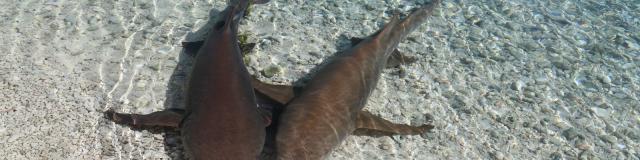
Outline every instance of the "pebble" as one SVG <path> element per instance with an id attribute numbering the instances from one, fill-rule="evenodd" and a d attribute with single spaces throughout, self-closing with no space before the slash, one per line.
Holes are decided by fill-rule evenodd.
<path id="1" fill-rule="evenodd" d="M 263 76 L 264 76 L 268 78 L 270 78 L 276 75 L 281 73 L 282 72 L 282 68 L 278 67 L 280 66 L 273 65 L 271 66 L 270 66 L 265 69 L 261 72 Z"/>
<path id="2" fill-rule="evenodd" d="M 466 45 L 466 41 L 463 40 L 459 38 L 456 38 L 452 40 L 451 44 L 453 48 L 464 48 Z"/>
<path id="3" fill-rule="evenodd" d="M 554 137 L 551 137 L 548 139 L 550 143 L 554 144 L 555 145 L 559 145 L 557 146 L 565 144 L 565 141 L 564 141 L 560 138 L 556 136 L 552 136 Z"/>
<path id="4" fill-rule="evenodd" d="M 60 1 L 58 0 L 49 0 L 44 4 L 58 6 L 60 5 Z"/>
<path id="5" fill-rule="evenodd" d="M 512 30 L 516 31 L 521 30 L 521 25 L 517 23 L 510 22 L 506 22 L 508 23 L 505 23 L 505 27 L 511 30 Z"/>
<path id="6" fill-rule="evenodd" d="M 98 29 L 99 29 L 99 23 L 98 25 L 99 19 L 97 17 L 93 16 L 94 17 L 90 17 L 88 21 L 87 20 L 88 26 L 86 29 L 88 31 L 94 31 Z"/>
<path id="7" fill-rule="evenodd" d="M 552 61 L 552 65 L 558 68 L 559 69 L 564 70 L 568 70 L 572 69 L 571 65 L 566 60 L 560 59 L 556 59 L 554 60 L 550 60 Z"/>
<path id="8" fill-rule="evenodd" d="M 598 107 L 591 107 L 590 110 L 593 113 L 597 116 L 600 117 L 609 117 L 611 115 L 611 111 L 609 111 L 609 109 L 602 108 Z"/>
<path id="9" fill-rule="evenodd" d="M 577 142 L 575 146 L 579 149 L 584 150 L 590 150 L 592 146 L 586 142 L 584 141 L 580 141 L 582 142 Z"/>
<path id="10" fill-rule="evenodd" d="M 534 92 L 525 92 L 524 96 L 529 99 L 534 99 L 536 97 L 536 93 Z"/>
<path id="11" fill-rule="evenodd" d="M 384 143 L 380 144 L 379 148 L 383 150 L 390 150 L 392 148 L 391 144 L 387 143 L 382 142 Z"/>
<path id="12" fill-rule="evenodd" d="M 596 160 L 598 159 L 594 154 L 592 151 L 586 150 L 582 152 L 581 152 L 578 157 L 578 159 L 583 160 Z"/>
<path id="13" fill-rule="evenodd" d="M 558 116 L 555 116 L 553 119 L 553 125 L 559 128 L 566 128 L 570 126 L 565 120 Z"/>
<path id="14" fill-rule="evenodd" d="M 560 160 L 564 159 L 564 158 L 563 154 L 558 152 L 555 152 L 551 154 L 550 157 L 552 160 Z"/>
<path id="15" fill-rule="evenodd" d="M 130 152 L 134 150 L 134 146 L 132 145 L 124 145 L 120 146 L 123 148 L 123 151 L 128 152 Z"/>
<path id="16" fill-rule="evenodd" d="M 501 152 L 497 151 L 495 151 L 491 153 L 491 155 L 494 159 L 499 160 L 503 160 L 505 159 L 505 155 Z"/>
<path id="17" fill-rule="evenodd" d="M 617 143 L 617 138 L 615 136 L 607 135 L 601 135 L 597 137 L 601 138 L 600 139 L 611 144 L 613 144 Z"/>
<path id="18" fill-rule="evenodd" d="M 531 51 L 538 50 L 536 49 L 540 48 L 538 44 L 534 41 L 532 40 L 528 40 L 524 42 L 521 45 L 523 49 L 529 52 Z M 521 57 L 523 57 L 522 55 Z"/>
<path id="19" fill-rule="evenodd" d="M 525 86 L 524 82 L 523 82 L 519 80 L 518 80 L 514 82 L 512 82 L 511 87 L 512 90 L 518 91 L 522 91 L 523 87 Z"/>
<path id="20" fill-rule="evenodd" d="M 522 126 L 523 124 L 523 127 L 528 128 L 532 126 L 530 122 L 523 122 Z"/>
<path id="21" fill-rule="evenodd" d="M 7 142 L 13 142 L 19 138 L 20 136 L 16 134 L 11 134 L 7 140 Z"/>
<path id="22" fill-rule="evenodd" d="M 77 18 L 73 15 L 68 15 L 66 16 L 65 17 L 63 21 L 65 22 L 66 26 L 67 25 L 70 27 L 74 26 L 77 22 Z"/>
<path id="23" fill-rule="evenodd" d="M 599 79 L 601 83 L 605 84 L 610 85 L 612 81 L 610 77 L 609 76 L 601 75 L 597 77 L 599 78 L 597 79 Z"/>
<path id="24" fill-rule="evenodd" d="M 629 127 L 623 127 L 617 131 L 621 134 L 629 138 L 637 141 L 640 140 L 640 130 L 634 130 L 633 128 Z"/>
<path id="25" fill-rule="evenodd" d="M 155 51 L 158 53 L 162 54 L 166 54 L 170 52 L 173 48 L 170 46 L 164 46 L 159 48 Z"/>
<path id="26" fill-rule="evenodd" d="M 142 80 L 137 81 L 136 83 L 136 87 L 139 88 L 145 88 L 147 84 L 147 80 L 142 79 Z"/>
<path id="27" fill-rule="evenodd" d="M 116 24 L 121 24 L 121 19 L 117 16 L 111 16 L 107 18 L 109 24 L 114 24 L 118 25 Z"/>
<path id="28" fill-rule="evenodd" d="M 574 128 L 570 128 L 568 129 L 567 129 L 563 131 L 563 135 L 566 139 L 570 141 L 580 136 L 576 129 Z"/>
<path id="29" fill-rule="evenodd" d="M 138 8 L 145 10 L 150 8 L 154 5 L 150 3 L 143 3 L 145 2 L 139 4 L 140 7 Z"/>

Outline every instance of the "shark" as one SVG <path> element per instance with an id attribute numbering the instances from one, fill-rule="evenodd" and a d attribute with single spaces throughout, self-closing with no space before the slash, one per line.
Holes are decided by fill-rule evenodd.
<path id="1" fill-rule="evenodd" d="M 268 131 L 274 137 L 272 144 L 275 149 L 273 159 L 285 160 L 322 159 L 342 142 L 348 135 L 370 135 L 379 136 L 402 135 L 418 135 L 432 130 L 435 126 L 428 124 L 414 126 L 393 123 L 369 112 L 363 110 L 369 97 L 374 89 L 384 68 L 395 65 L 406 56 L 400 54 L 396 49 L 398 45 L 407 35 L 427 21 L 433 11 L 442 1 L 434 0 L 431 3 L 421 6 L 401 20 L 398 13 L 394 14 L 390 21 L 375 33 L 363 39 L 353 40 L 354 46 L 340 53 L 323 67 L 319 69 L 303 87 L 297 87 L 282 85 L 273 85 L 261 82 L 255 79 L 251 82 L 255 90 L 286 106 L 280 110 L 274 119 L 277 123 L 271 127 L 276 128 Z"/>
<path id="2" fill-rule="evenodd" d="M 277 105 L 261 95 L 256 95 L 252 86 L 252 79 L 243 62 L 237 34 L 239 22 L 250 4 L 262 4 L 270 0 L 230 0 L 226 9 L 222 13 L 222 18 L 216 22 L 205 41 L 182 43 L 187 54 L 195 56 L 194 65 L 187 83 L 186 100 L 185 110 L 172 109 L 145 114 L 136 114 L 120 113 L 110 110 L 105 112 L 105 117 L 116 123 L 137 127 L 153 127 L 157 126 L 179 128 L 187 154 L 194 159 L 217 159 L 254 160 L 259 158 L 264 147 L 266 134 L 265 128 L 269 125 L 270 112 L 259 106 Z"/>
<path id="3" fill-rule="evenodd" d="M 149 126 L 159 126 L 180 128 L 187 152 L 193 159 L 321 159 L 329 153 L 349 135 L 385 136 L 422 134 L 435 127 L 429 124 L 414 126 L 393 123 L 363 110 L 368 98 L 375 87 L 383 69 L 405 63 L 409 63 L 416 60 L 401 54 L 395 49 L 400 41 L 427 20 L 441 0 L 436 0 L 418 9 L 402 20 L 395 13 L 390 22 L 377 32 L 364 39 L 352 39 L 353 47 L 341 53 L 331 62 L 318 71 L 310 81 L 303 87 L 269 84 L 250 77 L 243 64 L 237 38 L 238 21 L 249 3 L 262 4 L 269 0 L 255 0 L 251 2 L 245 1 L 231 1 L 224 13 L 224 18 L 215 25 L 206 41 L 182 43 L 187 53 L 197 57 L 187 87 L 187 106 L 185 110 L 173 109 L 145 114 L 134 114 L 118 113 L 112 110 L 105 112 L 107 118 L 117 123 L 134 127 Z"/>

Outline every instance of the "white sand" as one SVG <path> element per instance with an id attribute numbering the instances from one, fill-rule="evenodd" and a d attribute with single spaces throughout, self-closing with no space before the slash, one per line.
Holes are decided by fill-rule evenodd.
<path id="1" fill-rule="evenodd" d="M 632 1 L 585 2 L 516 0 L 512 1 L 445 1 L 433 18 L 401 44 L 399 50 L 418 57 L 420 62 L 388 70 L 383 76 L 366 109 L 395 122 L 419 125 L 427 121 L 424 114 L 431 114 L 437 129 L 425 136 L 363 137 L 350 137 L 328 158 L 335 159 L 560 159 L 590 158 L 609 159 L 640 159 L 640 124 L 640 29 L 640 6 Z M 43 1 L 0 1 L 0 122 L 0 159 L 135 159 L 182 158 L 179 140 L 174 131 L 169 135 L 144 131 L 134 131 L 105 120 L 100 113 L 111 107 L 124 112 L 146 113 L 170 107 L 182 107 L 182 89 L 190 59 L 181 54 L 180 41 L 200 39 L 211 12 L 215 15 L 226 6 L 224 2 L 150 0 L 113 2 L 88 0 L 80 2 L 55 0 Z M 365 2 L 341 1 L 335 2 L 274 0 L 267 5 L 255 6 L 240 30 L 259 46 L 247 57 L 250 71 L 269 83 L 290 84 L 302 77 L 324 60 L 346 46 L 350 36 L 367 36 L 388 20 L 392 9 L 409 10 L 419 3 L 404 0 Z M 267 70 L 281 70 L 273 76 Z"/>

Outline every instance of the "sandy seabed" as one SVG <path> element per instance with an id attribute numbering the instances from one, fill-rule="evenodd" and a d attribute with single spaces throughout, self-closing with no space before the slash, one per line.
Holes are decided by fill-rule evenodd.
<path id="1" fill-rule="evenodd" d="M 429 120 L 425 115 L 431 115 L 435 130 L 422 136 L 364 137 L 350 136 L 328 159 L 591 159 L 640 159 L 640 121 L 640 5 L 635 1 L 612 0 L 608 1 L 507 0 L 449 1 L 444 2 L 429 21 L 400 44 L 399 50 L 418 58 L 418 62 L 386 70 L 365 109 L 394 122 L 419 125 Z M 209 28 L 209 21 L 225 7 L 225 1 L 184 0 L 98 1 L 94 0 L 74 1 L 53 0 L 43 1 L 10 1 L 0 1 L 0 124 L 0 159 L 183 159 L 182 148 L 176 132 L 133 131 L 102 118 L 102 111 L 113 109 L 123 112 L 144 113 L 182 106 L 184 85 L 191 59 L 182 53 L 181 42 L 200 40 Z M 401 0 L 379 1 L 297 1 L 273 0 L 268 4 L 255 6 L 239 30 L 257 47 L 244 57 L 251 73 L 267 83 L 290 84 L 302 78 L 330 56 L 347 47 L 349 37 L 363 37 L 374 32 L 389 19 L 395 8 L 405 13 L 422 2 Z"/>

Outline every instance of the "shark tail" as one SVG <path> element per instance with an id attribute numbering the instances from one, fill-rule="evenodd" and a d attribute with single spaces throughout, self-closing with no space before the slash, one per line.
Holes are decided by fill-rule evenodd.
<path id="1" fill-rule="evenodd" d="M 244 15 L 249 6 L 253 4 L 263 4 L 268 2 L 271 0 L 229 0 L 227 9 L 224 11 L 226 12 L 225 16 L 225 20 L 221 22 L 217 28 L 230 28 L 237 29 L 237 26 L 240 20 Z"/>
<path id="2" fill-rule="evenodd" d="M 432 15 L 436 7 L 440 5 L 441 1 L 442 0 L 433 0 L 430 4 L 422 6 L 414 11 L 409 15 L 397 24 L 396 25 L 394 29 L 400 30 L 404 30 L 404 34 L 398 35 L 399 37 L 404 38 L 411 32 L 426 22 L 428 18 Z"/>
<path id="3" fill-rule="evenodd" d="M 432 14 L 435 8 L 441 4 L 441 0 L 433 0 L 428 4 L 416 9 L 410 14 L 403 19 L 398 18 L 400 17 L 398 13 L 394 14 L 394 15 L 389 23 L 385 25 L 383 29 L 376 35 L 376 37 L 380 36 L 381 40 L 390 46 L 386 47 L 390 50 L 387 53 L 391 54 L 393 49 L 395 49 L 397 45 L 400 41 L 404 39 L 414 30 L 420 26 L 427 21 L 427 20 Z"/>

